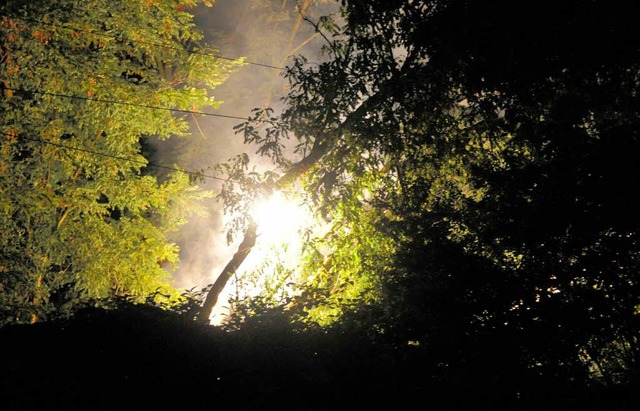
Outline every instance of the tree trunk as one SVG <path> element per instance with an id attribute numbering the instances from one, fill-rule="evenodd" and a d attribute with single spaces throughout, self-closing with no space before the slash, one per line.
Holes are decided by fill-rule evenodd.
<path id="1" fill-rule="evenodd" d="M 203 322 L 208 322 L 212 312 L 218 300 L 220 294 L 226 285 L 228 281 L 246 258 L 255 244 L 256 238 L 256 230 L 257 228 L 255 223 L 251 223 L 245 232 L 243 240 L 239 246 L 237 251 L 225 267 L 209 291 L 199 314 L 198 319 Z"/>

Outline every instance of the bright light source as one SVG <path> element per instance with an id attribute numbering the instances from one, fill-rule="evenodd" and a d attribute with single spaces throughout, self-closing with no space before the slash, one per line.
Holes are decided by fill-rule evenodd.
<path id="1" fill-rule="evenodd" d="M 289 200 L 280 192 L 276 191 L 266 198 L 257 202 L 254 206 L 252 215 L 257 225 L 258 241 L 263 245 L 278 245 L 284 243 L 299 242 L 298 231 L 302 226 L 311 222 L 311 217 L 306 209 L 293 200 Z"/>
<path id="2" fill-rule="evenodd" d="M 243 280 L 225 288 L 219 298 L 220 303 L 214 308 L 212 324 L 220 324 L 228 313 L 225 302 L 233 295 L 238 297 L 258 295 L 263 290 L 265 281 L 272 273 L 271 268 L 259 272 L 269 260 L 277 259 L 287 269 L 296 270 L 302 251 L 302 239 L 299 234 L 300 230 L 313 227 L 321 231 L 314 219 L 310 210 L 302 202 L 299 196 L 292 196 L 288 199 L 285 194 L 276 191 L 269 196 L 255 202 L 252 208 L 251 215 L 257 226 L 257 237 L 255 245 L 237 273 Z M 232 249 L 238 246 L 233 244 Z M 291 281 L 296 280 L 291 276 Z M 249 277 L 244 276 L 251 273 Z"/>

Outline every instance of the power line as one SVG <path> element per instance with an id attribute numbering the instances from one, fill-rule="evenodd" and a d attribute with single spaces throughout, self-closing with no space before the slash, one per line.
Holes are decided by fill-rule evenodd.
<path id="1" fill-rule="evenodd" d="M 191 110 L 187 110 L 128 102 L 116 100 L 103 99 L 48 92 L 40 90 L 29 90 L 18 88 L 3 87 L 3 89 L 21 93 L 31 93 L 71 99 L 121 105 L 174 112 L 241 120 L 251 120 L 247 117 L 244 117 Z M 146 162 L 125 157 L 113 155 L 97 151 L 75 147 L 36 138 L 21 136 L 20 138 L 38 143 L 50 145 L 69 150 L 73 150 L 99 156 L 115 159 L 173 171 L 183 172 L 190 175 L 223 181 L 240 182 L 233 180 L 204 174 L 200 172 L 179 169 L 179 168 L 161 165 L 150 162 Z M 45 25 L 76 32 L 89 33 L 98 36 L 113 38 L 118 40 L 117 36 L 104 33 L 100 33 L 67 26 L 63 26 L 37 20 L 12 16 L 10 18 L 23 21 Z M 238 60 L 231 58 L 216 54 L 184 49 L 169 45 L 160 43 L 146 42 L 138 40 L 139 43 L 154 45 L 193 54 L 198 54 L 233 61 Z M 249 61 L 245 61 L 246 64 L 281 70 L 286 70 L 286 68 L 280 67 Z M 273 123 L 273 121 L 256 119 L 252 121 Z M 0 134 L 10 136 L 14 135 L 0 131 Z"/>
<path id="2" fill-rule="evenodd" d="M 9 18 L 25 22 L 41 24 L 53 27 L 76 32 L 89 33 L 98 36 L 117 39 L 118 40 L 117 36 L 106 33 L 101 33 L 94 31 L 89 31 L 78 28 L 50 23 L 39 20 L 10 16 Z M 138 43 L 152 45 L 185 52 L 191 54 L 203 55 L 226 60 L 231 61 L 237 61 L 238 59 L 231 58 L 219 54 L 203 52 L 194 50 L 185 49 L 165 44 L 153 42 L 147 42 L 139 40 L 130 40 Z M 267 68 L 275 69 L 283 71 L 287 70 L 286 68 L 250 61 L 244 61 L 245 64 Z"/>
<path id="3" fill-rule="evenodd" d="M 179 169 L 179 168 L 161 165 L 150 162 L 147 162 L 126 157 L 113 155 L 98 151 L 76 147 L 53 142 L 41 139 L 23 136 L 20 136 L 21 139 L 27 140 L 35 142 L 75 151 L 84 152 L 90 154 L 138 164 L 185 173 L 196 177 L 200 177 L 223 181 L 229 181 L 239 183 L 238 181 L 204 174 L 200 172 Z M 13 137 L 15 135 L 1 131 L 0 134 Z"/>
<path id="4" fill-rule="evenodd" d="M 112 104 L 118 104 L 143 108 L 195 114 L 234 119 L 245 120 L 251 120 L 245 117 L 220 114 L 178 109 L 140 104 L 114 100 L 109 100 L 47 92 L 39 90 L 29 90 L 18 88 L 13 88 L 5 87 L 2 89 L 16 92 L 40 94 L 58 97 Z M 175 171 L 183 172 L 190 175 L 224 181 L 229 181 L 239 183 L 238 181 L 203 174 L 203 173 L 179 169 L 174 167 L 164 166 L 149 162 L 145 162 L 125 157 L 116 156 L 92 150 L 69 146 L 40 139 L 22 136 L 21 138 L 32 141 L 55 146 L 62 148 L 84 152 L 105 157 L 142 164 L 148 166 Z M 273 121 L 256 119 L 250 121 L 267 122 L 274 123 Z M 0 131 L 0 133 L 8 136 L 12 136 L 11 134 Z"/>
<path id="5" fill-rule="evenodd" d="M 214 113 L 210 113 L 199 111 L 178 109 L 174 108 L 127 102 L 119 100 L 114 100 L 102 99 L 65 94 L 48 92 L 39 90 L 30 90 L 18 88 L 5 87 L 2 89 L 16 92 L 37 94 L 87 101 L 91 101 L 109 104 L 116 104 L 141 108 L 160 110 L 164 110 L 173 112 L 195 114 L 200 115 L 233 119 L 246 120 L 250 118 L 231 115 L 227 115 Z M 256 120 L 254 121 L 267 122 L 271 122 L 267 120 Z"/>
<path id="6" fill-rule="evenodd" d="M 241 184 L 242 182 L 237 180 L 208 175 L 201 172 L 186 170 L 175 167 L 161 165 L 151 162 L 147 162 L 126 157 L 113 155 L 103 152 L 70 146 L 41 139 L 21 135 L 19 138 L 26 140 L 74 151 L 82 152 L 93 155 L 139 164 L 150 167 L 180 172 L 200 178 L 206 178 L 216 180 Z M 15 137 L 15 135 L 13 134 L 0 131 L 0 134 L 11 137 Z M 292 191 L 286 190 L 278 190 L 282 192 L 289 193 Z"/>

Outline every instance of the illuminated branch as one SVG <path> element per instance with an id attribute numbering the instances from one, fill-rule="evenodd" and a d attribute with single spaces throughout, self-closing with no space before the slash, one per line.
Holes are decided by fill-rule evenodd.
<path id="1" fill-rule="evenodd" d="M 245 232 L 243 240 L 239 246 L 237 251 L 225 267 L 217 279 L 208 293 L 199 316 L 199 320 L 204 322 L 208 321 L 212 311 L 216 304 L 220 294 L 226 285 L 228 281 L 233 275 L 244 261 L 255 244 L 256 238 L 256 230 L 257 228 L 255 223 L 251 223 Z"/>
<path id="2" fill-rule="evenodd" d="M 323 157 L 328 150 L 328 142 L 324 139 L 315 141 L 315 143 L 310 153 L 300 161 L 292 165 L 285 174 L 276 181 L 274 185 L 274 189 L 280 189 L 292 183 L 305 173 Z"/>

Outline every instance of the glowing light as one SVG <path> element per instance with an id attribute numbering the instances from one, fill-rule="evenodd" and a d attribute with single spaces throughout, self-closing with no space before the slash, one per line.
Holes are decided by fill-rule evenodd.
<path id="1" fill-rule="evenodd" d="M 266 278 L 273 274 L 270 269 L 262 270 L 264 262 L 276 258 L 286 267 L 295 270 L 300 257 L 303 243 L 299 233 L 301 229 L 311 227 L 315 225 L 314 219 L 310 210 L 302 204 L 300 198 L 288 197 L 279 191 L 258 201 L 254 204 L 251 216 L 257 224 L 257 235 L 256 244 L 240 268 L 234 280 L 224 289 L 219 298 L 219 302 L 212 314 L 211 323 L 217 325 L 221 323 L 228 313 L 226 302 L 230 296 L 255 296 L 261 292 Z M 230 249 L 235 250 L 238 244 L 232 244 Z"/>
<path id="2" fill-rule="evenodd" d="M 294 201 L 288 199 L 280 192 L 275 192 L 267 198 L 259 201 L 255 204 L 252 216 L 257 223 L 258 231 L 258 241 L 263 245 L 276 245 L 284 243 L 299 242 L 298 230 L 306 224 L 310 223 L 312 219 L 309 213 L 305 208 Z"/>

